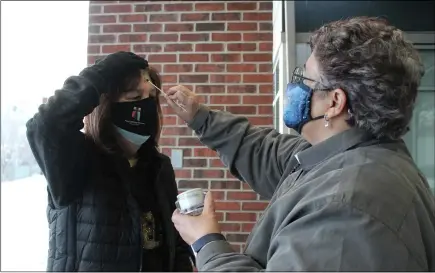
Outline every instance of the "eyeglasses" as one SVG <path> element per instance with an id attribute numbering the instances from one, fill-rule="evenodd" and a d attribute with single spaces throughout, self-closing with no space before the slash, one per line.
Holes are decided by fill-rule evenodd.
<path id="1" fill-rule="evenodd" d="M 304 75 L 304 69 L 300 67 L 296 67 L 293 72 L 291 80 L 291 83 L 295 84 L 304 84 L 304 80 L 305 80 L 320 84 L 321 83 L 317 81 L 306 77 Z M 318 88 L 310 88 L 314 91 L 328 91 L 331 89 L 324 88 L 326 89 Z"/>

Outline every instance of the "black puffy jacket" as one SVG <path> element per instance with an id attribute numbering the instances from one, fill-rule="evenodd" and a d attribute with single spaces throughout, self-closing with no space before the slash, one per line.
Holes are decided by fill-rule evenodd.
<path id="1" fill-rule="evenodd" d="M 49 249 L 47 271 L 140 271 L 142 266 L 142 258 L 140 209 L 131 189 L 131 178 L 128 174 L 128 160 L 105 154 L 80 131 L 83 127 L 83 118 L 94 110 L 99 102 L 99 95 L 90 81 L 82 77 L 70 77 L 49 101 L 40 107 L 38 112 L 27 124 L 27 137 L 34 155 L 48 182 L 48 201 L 47 215 L 50 230 Z M 152 155 L 147 151 L 148 157 L 152 157 L 154 172 L 154 179 L 143 178 L 143 183 L 154 183 L 154 196 L 160 211 L 161 221 L 167 256 L 167 271 L 192 271 L 190 258 L 191 254 L 189 246 L 182 241 L 171 220 L 172 213 L 175 209 L 177 190 L 173 168 L 168 157 L 160 153 L 154 148 Z M 140 153 L 137 165 L 141 164 L 142 157 Z"/>

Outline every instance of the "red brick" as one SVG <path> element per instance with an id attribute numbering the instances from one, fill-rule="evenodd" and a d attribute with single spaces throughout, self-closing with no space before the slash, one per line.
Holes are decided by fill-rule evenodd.
<path id="1" fill-rule="evenodd" d="M 256 200 L 257 198 L 257 194 L 253 192 L 227 192 L 227 200 Z"/>
<path id="2" fill-rule="evenodd" d="M 236 75 L 232 74 L 226 75 L 213 74 L 211 75 L 210 76 L 210 82 L 213 83 L 241 83 L 242 79 L 241 80 L 241 75 Z"/>
<path id="3" fill-rule="evenodd" d="M 273 37 L 273 34 L 271 33 L 243 33 L 243 40 L 246 41 L 272 41 Z"/>
<path id="4" fill-rule="evenodd" d="M 272 127 L 273 121 L 273 117 L 271 116 L 269 117 L 247 117 L 250 122 L 255 126 L 267 126 Z"/>
<path id="5" fill-rule="evenodd" d="M 255 226 L 255 223 L 243 223 L 242 226 L 242 231 L 245 232 L 250 232 L 252 231 L 254 226 Z"/>
<path id="6" fill-rule="evenodd" d="M 193 70 L 193 65 L 191 64 L 166 64 L 168 65 L 164 65 L 164 72 L 167 73 L 175 73 L 192 72 Z"/>
<path id="7" fill-rule="evenodd" d="M 241 101 L 240 96 L 232 95 L 234 96 L 228 95 L 215 95 L 210 97 L 210 103 L 213 104 L 239 104 Z"/>
<path id="8" fill-rule="evenodd" d="M 231 190 L 239 190 L 241 185 L 241 182 L 236 180 L 231 181 L 227 180 L 228 181 L 212 181 L 210 187 L 211 185 L 211 189 L 220 189 Z"/>
<path id="9" fill-rule="evenodd" d="M 217 153 L 214 151 L 208 148 L 194 148 L 193 151 L 193 155 L 196 157 L 217 157 Z"/>
<path id="10" fill-rule="evenodd" d="M 273 75 L 271 74 L 244 74 L 243 77 L 243 82 L 246 83 L 268 83 L 273 81 Z"/>
<path id="11" fill-rule="evenodd" d="M 258 106 L 258 114 L 263 115 L 273 115 L 273 108 L 270 104 L 269 106 Z"/>
<path id="12" fill-rule="evenodd" d="M 241 41 L 242 35 L 239 33 L 212 33 L 212 41 L 221 41 L 230 42 L 237 41 Z"/>
<path id="13" fill-rule="evenodd" d="M 116 41 L 116 37 L 113 35 L 89 35 L 89 43 L 92 44 L 100 44 L 113 43 Z"/>
<path id="14" fill-rule="evenodd" d="M 225 29 L 225 23 L 196 23 L 195 30 L 196 31 L 200 32 L 207 31 L 224 31 Z"/>
<path id="15" fill-rule="evenodd" d="M 227 85 L 227 93 L 256 93 L 257 91 L 257 86 L 253 85 Z"/>
<path id="16" fill-rule="evenodd" d="M 257 2 L 253 1 L 254 2 L 227 2 L 227 10 L 241 10 L 239 11 L 248 10 L 256 10 L 257 8 Z"/>
<path id="17" fill-rule="evenodd" d="M 227 44 L 227 50 L 230 51 L 256 51 L 257 47 L 258 46 L 254 43 L 229 43 L 231 44 Z"/>
<path id="18" fill-rule="evenodd" d="M 90 15 L 89 18 L 89 24 L 98 24 L 111 23 L 115 23 L 116 21 L 116 16 L 114 15 Z"/>
<path id="19" fill-rule="evenodd" d="M 120 35 L 119 36 L 119 42 L 125 43 L 129 43 L 146 42 L 147 40 L 147 35 L 145 34 L 122 34 Z"/>
<path id="20" fill-rule="evenodd" d="M 207 160 L 205 159 L 201 159 L 195 158 L 197 159 L 184 159 L 183 162 L 183 167 L 189 168 L 190 167 L 207 167 Z"/>
<path id="21" fill-rule="evenodd" d="M 193 9 L 193 5 L 190 3 L 176 3 L 174 4 L 165 4 L 164 6 L 164 10 L 167 11 L 171 12 L 174 11 L 192 11 Z"/>
<path id="22" fill-rule="evenodd" d="M 270 63 L 268 64 L 259 64 L 259 72 L 263 72 L 272 73 L 272 64 Z"/>
<path id="23" fill-rule="evenodd" d="M 243 61 L 246 62 L 272 62 L 272 53 L 245 53 L 247 54 L 243 54 Z"/>
<path id="24" fill-rule="evenodd" d="M 210 35 L 207 33 L 190 33 L 188 34 L 180 34 L 180 41 L 189 41 L 193 42 L 208 41 L 210 40 Z"/>
<path id="25" fill-rule="evenodd" d="M 210 165 L 209 166 L 213 168 L 223 168 L 225 167 L 223 163 L 222 163 L 220 159 L 209 159 L 210 163 Z M 214 108 L 212 107 L 211 107 L 212 109 Z"/>
<path id="26" fill-rule="evenodd" d="M 192 176 L 192 171 L 190 170 L 180 169 L 182 170 L 174 170 L 175 172 L 175 177 L 178 178 L 191 178 Z"/>
<path id="27" fill-rule="evenodd" d="M 224 72 L 225 70 L 225 64 L 197 64 L 195 67 L 195 72 Z"/>
<path id="28" fill-rule="evenodd" d="M 208 54 L 180 54 L 179 57 L 179 61 L 182 62 L 207 62 L 209 61 L 209 57 Z"/>
<path id="29" fill-rule="evenodd" d="M 155 62 L 161 63 L 172 62 L 176 62 L 177 60 L 177 55 L 175 54 L 150 54 L 148 57 L 148 61 L 152 63 Z"/>
<path id="30" fill-rule="evenodd" d="M 227 221 L 244 222 L 255 222 L 257 217 L 255 213 L 241 213 L 231 212 L 227 212 L 226 215 L 226 219 Z"/>
<path id="31" fill-rule="evenodd" d="M 259 5 L 260 5 L 259 8 L 261 10 L 268 10 L 272 11 L 273 7 L 273 2 L 271 1 L 267 1 L 269 2 L 260 2 Z"/>
<path id="32" fill-rule="evenodd" d="M 175 84 L 176 83 L 178 82 L 178 75 L 177 75 L 163 74 L 165 75 L 161 75 L 162 82 Z"/>
<path id="33" fill-rule="evenodd" d="M 260 24 L 259 22 L 260 30 L 261 31 L 273 31 L 273 26 L 272 22 L 269 22 L 265 23 L 261 22 Z"/>
<path id="34" fill-rule="evenodd" d="M 160 4 L 139 4 L 134 6 L 136 7 L 134 8 L 135 12 L 154 12 L 161 11 L 162 9 L 162 5 Z"/>
<path id="35" fill-rule="evenodd" d="M 165 32 L 189 32 L 193 31 L 194 27 L 193 24 L 181 24 L 177 23 L 179 24 L 165 24 Z"/>
<path id="36" fill-rule="evenodd" d="M 223 51 L 224 49 L 224 44 L 220 43 L 203 43 L 199 44 L 196 44 L 195 47 L 195 51 Z"/>
<path id="37" fill-rule="evenodd" d="M 190 135 L 192 134 L 192 130 L 190 128 L 186 127 L 176 127 L 170 126 L 172 127 L 164 127 L 161 134 L 169 136 L 184 135 Z"/>
<path id="38" fill-rule="evenodd" d="M 208 13 L 187 13 L 185 14 L 181 14 L 181 22 L 190 21 L 209 21 L 210 19 L 210 14 Z"/>
<path id="39" fill-rule="evenodd" d="M 161 137 L 159 140 L 159 144 L 162 146 L 176 146 L 176 138 L 171 138 Z"/>
<path id="40" fill-rule="evenodd" d="M 224 172 L 223 170 L 219 170 L 201 169 L 197 169 L 193 170 L 193 177 L 196 178 L 223 178 L 224 176 Z"/>
<path id="41" fill-rule="evenodd" d="M 147 15 L 143 14 L 130 14 L 126 15 L 119 15 L 119 21 L 122 22 L 143 22 L 147 21 Z"/>
<path id="42" fill-rule="evenodd" d="M 211 94 L 225 93 L 225 86 L 219 85 L 196 85 L 195 92 L 195 93 L 200 94 L 202 93 Z"/>
<path id="43" fill-rule="evenodd" d="M 240 21 L 241 19 L 241 13 L 212 13 L 212 21 Z"/>
<path id="44" fill-rule="evenodd" d="M 179 145 L 182 146 L 202 146 L 202 143 L 195 137 L 180 137 L 179 140 Z"/>
<path id="45" fill-rule="evenodd" d="M 97 45 L 88 45 L 87 53 L 90 54 L 97 54 L 101 53 L 101 46 Z"/>
<path id="46" fill-rule="evenodd" d="M 223 202 L 218 202 L 220 201 L 216 202 L 215 203 L 215 209 L 218 210 L 229 211 L 227 210 L 234 211 L 240 210 L 241 206 L 242 205 L 238 202 L 227 202 L 229 201 Z"/>
<path id="47" fill-rule="evenodd" d="M 163 29 L 163 25 L 161 24 L 134 24 L 133 27 L 133 31 L 136 32 L 161 32 Z"/>
<path id="48" fill-rule="evenodd" d="M 177 42 L 178 40 L 178 34 L 151 34 L 150 37 L 150 42 Z"/>
<path id="49" fill-rule="evenodd" d="M 183 44 L 179 43 L 177 44 L 169 44 L 165 45 L 164 50 L 164 51 L 169 52 L 184 52 L 193 51 L 193 45 L 191 44 Z"/>
<path id="50" fill-rule="evenodd" d="M 259 93 L 271 94 L 273 93 L 272 89 L 273 91 L 273 84 L 270 84 L 266 85 L 259 85 Z"/>
<path id="51" fill-rule="evenodd" d="M 198 11 L 217 11 L 224 10 L 225 8 L 225 4 L 223 3 L 196 3 L 195 6 L 195 10 Z"/>
<path id="52" fill-rule="evenodd" d="M 273 96 L 269 95 L 253 95 L 255 96 L 250 95 L 247 95 L 243 96 L 243 104 L 256 104 L 254 105 L 263 104 L 269 104 L 271 105 L 273 101 Z"/>
<path id="53" fill-rule="evenodd" d="M 113 53 L 119 51 L 130 51 L 131 47 L 129 44 L 125 44 L 127 45 L 103 45 L 102 48 L 102 53 L 108 54 L 109 53 Z"/>
<path id="54" fill-rule="evenodd" d="M 132 12 L 132 6 L 127 4 L 121 4 L 119 5 L 108 5 L 104 6 L 103 12 L 106 13 L 128 13 Z"/>
<path id="55" fill-rule="evenodd" d="M 115 24 L 111 25 L 103 25 L 103 33 L 116 33 L 131 32 L 132 26 L 131 28 L 131 25 L 124 24 L 126 25 L 120 25 Z"/>
<path id="56" fill-rule="evenodd" d="M 258 27 L 258 24 L 256 23 L 228 23 L 227 28 L 228 31 L 257 31 Z"/>
<path id="57" fill-rule="evenodd" d="M 273 43 L 271 42 L 266 42 L 264 43 L 259 43 L 259 50 L 262 51 L 269 51 L 269 52 L 273 50 Z"/>
<path id="58" fill-rule="evenodd" d="M 227 72 L 257 72 L 257 65 L 255 64 L 227 64 Z"/>
<path id="59" fill-rule="evenodd" d="M 233 114 L 240 115 L 253 115 L 257 114 L 257 111 L 256 106 L 226 106 L 226 111 L 227 111 Z"/>
<path id="60" fill-rule="evenodd" d="M 243 20 L 246 21 L 271 21 L 272 19 L 272 13 L 270 12 L 251 12 L 253 13 L 245 12 L 247 13 L 243 13 Z"/>
<path id="61" fill-rule="evenodd" d="M 237 223 L 220 223 L 220 227 L 223 232 L 229 232 L 227 231 L 234 232 L 241 231 L 241 224 Z"/>
<path id="62" fill-rule="evenodd" d="M 178 21 L 178 14 L 174 13 L 176 14 L 151 14 L 149 17 L 149 21 L 152 22 L 174 22 Z"/>
<path id="63" fill-rule="evenodd" d="M 240 62 L 241 60 L 241 54 L 237 53 L 232 53 L 224 54 L 226 53 L 222 53 L 218 54 L 212 54 L 212 62 Z"/>
<path id="64" fill-rule="evenodd" d="M 244 202 L 242 205 L 242 209 L 246 211 L 264 211 L 268 204 L 269 203 L 263 202 Z"/>
<path id="65" fill-rule="evenodd" d="M 197 188 L 208 189 L 208 181 L 204 180 L 181 180 L 178 182 L 178 186 L 179 188 L 188 189 Z"/>
<path id="66" fill-rule="evenodd" d="M 181 84 L 186 83 L 203 83 L 208 82 L 209 78 L 209 76 L 207 75 L 179 75 L 179 81 Z"/>
<path id="67" fill-rule="evenodd" d="M 143 44 L 133 45 L 133 50 L 135 53 L 146 52 L 144 53 L 157 52 L 161 52 L 162 50 L 162 46 L 159 44 L 150 44 L 146 43 L 148 44 Z"/>

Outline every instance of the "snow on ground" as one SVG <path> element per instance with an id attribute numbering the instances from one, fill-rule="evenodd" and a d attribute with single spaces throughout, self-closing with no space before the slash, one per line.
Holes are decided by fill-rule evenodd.
<path id="1" fill-rule="evenodd" d="M 47 199 L 46 182 L 44 176 L 40 175 L 36 175 L 24 179 L 7 182 L 1 182 L 1 271 L 46 271 L 48 247 L 48 224 L 46 214 Z"/>

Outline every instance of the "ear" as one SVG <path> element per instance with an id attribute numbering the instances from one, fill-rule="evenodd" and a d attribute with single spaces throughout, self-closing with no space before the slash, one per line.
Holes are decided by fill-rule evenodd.
<path id="1" fill-rule="evenodd" d="M 339 115 L 346 109 L 347 99 L 345 92 L 341 89 L 335 89 L 331 91 L 330 91 L 328 95 L 328 96 L 330 100 L 330 106 L 325 114 L 330 118 L 333 118 Z"/>

